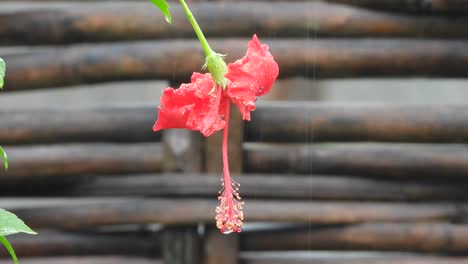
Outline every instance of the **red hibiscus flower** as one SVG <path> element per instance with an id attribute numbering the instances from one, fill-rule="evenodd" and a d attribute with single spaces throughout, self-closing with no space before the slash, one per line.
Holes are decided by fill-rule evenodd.
<path id="1" fill-rule="evenodd" d="M 222 150 L 223 160 L 223 186 L 219 198 L 220 204 L 216 209 L 216 216 L 217 226 L 223 233 L 240 232 L 243 224 L 243 215 L 241 198 L 237 192 L 239 184 L 231 179 L 229 171 L 227 149 L 230 100 L 239 108 L 244 120 L 250 120 L 250 111 L 255 110 L 256 97 L 268 93 L 277 77 L 279 72 L 278 66 L 269 51 L 269 46 L 260 43 L 255 34 L 248 45 L 246 56 L 227 66 L 228 70 L 225 76 L 228 81 L 225 89 L 215 84 L 210 74 L 193 73 L 191 83 L 181 85 L 178 89 L 168 88 L 164 89 L 158 110 L 158 119 L 153 127 L 154 131 L 170 128 L 181 128 L 199 131 L 205 136 L 209 136 L 215 132 L 224 129 Z"/>

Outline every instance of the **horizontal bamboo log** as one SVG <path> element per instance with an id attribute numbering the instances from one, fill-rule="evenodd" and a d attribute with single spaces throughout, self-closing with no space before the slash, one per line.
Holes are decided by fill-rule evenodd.
<path id="1" fill-rule="evenodd" d="M 56 228 L 77 229 L 89 227 L 106 225 L 158 223 L 165 224 L 189 224 L 214 221 L 214 209 L 217 204 L 216 199 L 186 199 L 102 198 L 46 199 L 42 198 L 26 199 L 16 198 L 12 200 L 4 199 L 0 200 L 0 207 L 14 212 L 29 225 L 35 228 L 44 228 L 51 227 Z M 264 201 L 256 199 L 248 201 L 245 205 L 245 214 L 247 222 L 286 222 L 328 224 L 346 224 L 373 221 L 395 221 L 399 222 L 428 221 L 449 221 L 464 217 L 466 205 L 446 203 L 423 203 L 415 204 L 372 202 L 324 202 L 302 201 Z"/>
<path id="2" fill-rule="evenodd" d="M 284 254 L 272 253 L 259 253 L 254 251 L 314 250 L 389 250 L 452 254 L 464 253 L 463 249 L 466 245 L 466 227 L 448 224 L 406 224 L 375 223 L 347 226 L 335 226 L 312 228 L 244 232 L 241 236 L 241 248 L 250 253 L 241 255 L 242 260 L 257 260 L 275 256 L 277 261 L 286 258 L 292 259 L 294 253 Z M 129 259 L 133 256 L 157 257 L 160 253 L 160 233 L 150 233 L 144 232 L 132 233 L 128 232 L 110 233 L 74 233 L 40 230 L 40 236 L 12 236 L 10 240 L 15 246 L 15 252 L 25 260 L 32 257 L 63 256 L 85 256 L 90 255 L 97 256 L 101 259 L 112 258 L 104 256 L 118 255 Z M 368 260 L 375 259 L 394 261 L 398 259 L 403 261 L 402 254 L 396 255 L 381 253 L 373 256 L 367 256 Z M 333 259 L 346 259 L 346 253 L 340 251 L 339 258 Z M 7 253 L 2 248 L 1 253 Z M 318 260 L 320 256 L 312 257 Z M 9 255 L 2 254 L 2 258 Z M 314 256 L 308 253 L 307 257 Z M 445 243 L 449 240 L 454 242 Z"/>
<path id="3" fill-rule="evenodd" d="M 17 235 L 13 236 L 9 239 L 11 244 L 14 245 L 15 251 L 22 259 L 22 263 L 26 257 L 40 257 L 51 256 L 55 257 L 62 256 L 84 256 L 88 255 L 99 256 L 110 255 L 131 256 L 159 256 L 160 251 L 158 239 L 153 234 L 139 232 L 137 233 L 102 233 L 70 233 L 47 230 L 39 230 L 39 235 L 35 236 Z M 2 257 L 8 257 L 6 250 L 2 249 Z"/>
<path id="4" fill-rule="evenodd" d="M 240 194 L 245 198 L 304 199 L 345 200 L 412 201 L 451 200 L 468 200 L 468 195 L 466 191 L 466 187 L 457 183 L 449 184 L 433 184 L 417 182 L 399 182 L 362 178 L 339 176 L 328 176 L 313 175 L 309 177 L 290 175 L 248 175 L 235 176 L 236 180 L 241 183 Z M 213 197 L 220 188 L 220 178 L 209 175 L 197 175 L 165 174 L 159 175 L 149 174 L 147 175 L 109 176 L 92 178 L 88 177 L 83 181 L 65 185 L 59 183 L 55 184 L 50 180 L 46 182 L 39 180 L 34 182 L 26 181 L 16 182 L 12 184 L 1 182 L 0 187 L 0 193 L 4 196 L 12 195 L 19 196 L 92 196 L 110 196 L 114 197 L 129 196 L 198 197 Z"/>
<path id="5" fill-rule="evenodd" d="M 409 12 L 427 13 L 431 14 L 436 13 L 464 13 L 468 12 L 468 1 L 464 0 L 414 0 L 410 1 L 404 0 L 378 0 L 380 1 L 372 0 L 328 0 L 334 2 L 347 4 L 354 5 L 371 8 L 394 10 Z"/>
<path id="6" fill-rule="evenodd" d="M 407 251 L 433 253 L 456 254 L 465 254 L 468 247 L 468 226 L 464 225 L 419 223 L 415 224 L 397 223 L 368 223 L 356 225 L 309 228 L 301 228 L 272 232 L 255 232 L 245 233 L 241 238 L 241 245 L 246 250 L 257 250 L 261 251 L 270 250 L 276 251 L 295 250 L 366 250 L 393 251 Z"/>
<path id="7" fill-rule="evenodd" d="M 161 139 L 161 133 L 153 133 L 152 126 L 157 118 L 156 105 L 145 107 L 114 107 L 90 109 L 66 109 L 16 110 L 15 111 L 9 110 L 0 111 L 0 120 L 2 120 L 2 125 L 0 129 L 0 144 L 33 144 L 67 142 L 128 142 L 157 141 Z"/>
<path id="8" fill-rule="evenodd" d="M 359 141 L 418 142 L 456 143 L 468 142 L 468 107 L 460 105 L 430 106 L 400 105 L 361 105 L 288 102 L 261 102 L 252 114 L 252 122 L 245 122 L 247 141 L 283 142 Z M 149 106 L 119 107 L 65 110 L 61 109 L 43 109 L 34 111 L 4 110 L 0 111 L 0 145 L 16 144 L 75 142 L 139 142 L 160 140 L 161 133 L 152 132 L 151 127 L 157 118 L 156 105 Z"/>
<path id="9" fill-rule="evenodd" d="M 245 167 L 248 172 L 273 172 L 277 173 L 290 172 L 309 173 L 307 172 L 345 174 L 404 176 L 412 175 L 435 176 L 451 176 L 464 177 L 467 172 L 465 147 L 457 145 L 440 146 L 436 145 L 398 144 L 358 144 L 338 145 L 334 144 L 318 145 L 257 145 L 247 144 L 246 148 Z M 144 145 L 124 145 L 100 144 L 96 145 L 63 145 L 32 147 L 7 147 L 11 162 L 10 176 L 25 176 L 70 175 L 96 173 L 114 173 L 122 170 L 126 173 L 139 172 L 160 171 L 162 158 L 159 149 Z M 149 163 L 142 160 L 134 160 L 144 155 L 153 155 Z M 118 163 L 125 162 L 117 166 L 109 165 L 112 160 Z M 323 159 L 323 153 L 328 156 Z M 315 165 L 310 168 L 310 163 Z M 385 157 L 385 163 L 381 162 Z M 352 156 L 347 155 L 352 152 Z"/>
<path id="10" fill-rule="evenodd" d="M 83 257 L 62 257 L 40 258 L 21 258 L 21 263 L 24 264 L 126 264 L 130 263 L 135 264 L 162 264 L 162 261 L 156 259 L 152 259 L 137 257 L 124 257 L 120 256 L 102 257 L 91 256 Z M 118 252 L 115 253 L 118 255 Z"/>
<path id="11" fill-rule="evenodd" d="M 258 144 L 252 143 L 244 145 L 244 171 L 251 173 L 296 173 L 307 174 L 311 173 L 328 174 L 345 174 L 349 175 L 415 179 L 416 178 L 433 178 L 444 182 L 448 178 L 468 178 L 468 148 L 463 145 L 410 144 L 360 143 L 350 143 L 344 144 L 332 143 L 301 145 L 275 144 Z"/>
<path id="12" fill-rule="evenodd" d="M 171 40 L 169 41 L 144 42 L 74 46 L 42 50 L 22 55 L 12 55 L 4 56 L 9 68 L 6 80 L 6 89 L 12 91 L 49 87 L 56 87 L 70 85 L 132 79 L 156 79 L 187 80 L 193 71 L 199 71 L 204 62 L 204 55 L 196 40 Z M 468 43 L 464 41 L 452 40 L 354 39 L 325 39 L 277 40 L 260 39 L 264 42 L 270 44 L 271 50 L 280 67 L 280 77 L 302 76 L 309 78 L 386 76 L 468 77 Z M 228 53 L 227 61 L 232 61 L 245 55 L 247 39 L 210 40 L 215 50 L 221 53 Z"/>
<path id="13" fill-rule="evenodd" d="M 379 256 L 374 255 L 372 256 L 347 256 L 343 257 L 341 253 L 330 256 L 315 256 L 308 253 L 300 255 L 296 253 L 295 255 L 287 254 L 281 253 L 283 254 L 277 254 L 271 255 L 267 254 L 259 255 L 249 255 L 242 257 L 243 261 L 242 263 L 253 264 L 309 264 L 313 263 L 322 264 L 463 264 L 467 263 L 468 259 L 464 257 L 457 258 L 453 257 L 427 256 L 405 256 L 400 253 L 399 255 L 387 256 L 383 255 Z"/>
<path id="14" fill-rule="evenodd" d="M 340 3 L 350 5 L 372 8 L 396 11 L 412 12 L 432 14 L 437 13 L 464 13 L 468 12 L 468 3 L 464 0 L 391 0 L 309 0 L 309 2 L 322 1 L 333 3 Z M 71 8 L 77 4 L 77 0 L 29 0 L 22 5 L 10 0 L 0 0 L 2 3 L 2 10 L 25 10 L 33 8 L 50 8 L 50 6 Z M 193 3 L 216 2 L 248 2 L 244 0 L 191 0 L 192 6 Z M 141 2 L 145 2 L 145 0 L 129 0 L 125 2 L 131 2 L 136 3 Z M 265 0 L 268 2 L 283 2 L 286 0 Z M 79 3 L 84 3 L 93 1 L 94 0 L 79 0 Z M 302 2 L 305 0 L 290 0 L 287 2 Z M 97 4 L 105 3 L 107 1 L 94 1 Z M 176 0 L 169 0 L 169 2 L 179 2 Z M 48 4 L 44 7 L 44 3 Z"/>
<path id="15" fill-rule="evenodd" d="M 10 166 L 6 175 L 9 177 L 20 177 L 55 176 L 60 177 L 67 176 L 97 174 L 114 174 L 133 173 L 156 172 L 162 171 L 163 163 L 162 151 L 159 144 L 151 143 L 142 143 L 138 144 L 97 144 L 79 145 L 75 144 L 63 145 L 49 145 L 26 147 L 5 147 L 5 151 L 8 153 Z"/>
<path id="16" fill-rule="evenodd" d="M 277 254 L 274 257 L 249 255 L 247 256 L 241 257 L 241 263 L 246 264 L 308 264 L 312 263 L 329 264 L 463 264 L 467 262 L 467 258 L 440 257 L 434 256 L 430 257 L 416 256 L 396 256 L 390 257 L 386 256 L 374 257 L 316 257 L 310 257 L 286 255 L 287 259 L 283 256 Z M 132 258 L 117 256 L 113 257 L 71 257 L 49 258 L 34 258 L 30 259 L 26 258 L 22 259 L 20 263 L 29 264 L 122 264 L 126 263 L 139 264 L 159 264 L 163 262 L 155 259 L 136 258 Z"/>
<path id="17" fill-rule="evenodd" d="M 286 102 L 284 103 L 271 103 L 259 104 L 257 110 L 252 113 L 252 122 L 246 122 L 246 141 L 285 142 L 358 141 L 414 142 L 468 142 L 468 108 L 464 106 L 393 105 L 369 105 L 331 104 Z"/>
<path id="18" fill-rule="evenodd" d="M 468 38 L 468 20 L 462 18 L 453 19 L 431 16 L 424 17 L 401 14 L 392 14 L 341 5 L 313 1 L 309 2 L 279 2 L 271 3 L 265 2 L 215 3 L 193 3 L 191 7 L 204 31 L 205 36 L 215 37 L 251 36 L 255 33 L 263 37 L 305 37 L 313 34 L 338 36 L 417 37 L 452 38 Z M 146 2 L 138 3 L 85 4 L 81 3 L 74 6 L 56 6 L 48 4 L 37 9 L 0 14 L 0 45 L 60 44 L 68 43 L 182 37 L 194 37 L 193 29 L 186 19 L 182 9 L 179 4 L 172 6 L 172 16 L 174 20 L 172 24 L 164 23 L 162 15 L 157 12 Z M 41 34 L 33 34 L 37 27 L 41 27 Z"/>

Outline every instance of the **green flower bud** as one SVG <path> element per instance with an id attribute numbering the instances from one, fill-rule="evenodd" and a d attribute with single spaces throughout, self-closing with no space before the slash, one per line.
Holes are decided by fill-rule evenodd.
<path id="1" fill-rule="evenodd" d="M 224 76 L 227 72 L 227 66 L 224 60 L 225 55 L 219 54 L 212 52 L 211 54 L 206 57 L 206 61 L 204 67 L 203 65 L 203 69 L 208 68 L 209 71 L 212 76 L 212 77 L 216 84 L 220 85 L 223 89 L 226 88 L 227 82 L 226 78 Z"/>

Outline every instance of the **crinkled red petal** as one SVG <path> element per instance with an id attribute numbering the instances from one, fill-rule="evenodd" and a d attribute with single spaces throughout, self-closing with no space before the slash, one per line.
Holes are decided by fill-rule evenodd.
<path id="1" fill-rule="evenodd" d="M 223 97 L 219 87 L 211 92 L 215 85 L 210 74 L 193 73 L 191 83 L 182 84 L 179 89 L 165 88 L 160 101 L 161 105 L 158 109 L 158 119 L 153 127 L 154 131 L 170 128 L 182 128 L 200 131 L 203 135 L 208 136 L 217 131 L 221 130 L 225 125 L 222 115 L 222 108 L 218 107 L 223 103 Z"/>
<path id="2" fill-rule="evenodd" d="M 260 43 L 256 35 L 254 35 L 252 40 L 248 43 L 248 49 L 246 55 L 241 59 L 228 65 L 228 73 L 225 75 L 230 81 L 228 85 L 227 93 L 233 102 L 237 105 L 243 116 L 243 119 L 250 120 L 250 111 L 255 110 L 255 105 L 256 97 L 263 95 L 269 92 L 274 82 L 278 76 L 279 72 L 278 64 L 274 61 L 273 57 L 269 51 L 268 45 Z"/>

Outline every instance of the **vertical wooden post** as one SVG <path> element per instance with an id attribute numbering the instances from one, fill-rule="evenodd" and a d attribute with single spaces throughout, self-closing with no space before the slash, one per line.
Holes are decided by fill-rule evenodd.
<path id="1" fill-rule="evenodd" d="M 231 104 L 229 128 L 229 165 L 231 173 L 238 176 L 242 171 L 242 158 L 243 128 L 243 123 L 242 117 L 239 111 L 235 106 Z M 206 139 L 205 154 L 205 168 L 206 172 L 214 175 L 217 174 L 221 180 L 221 177 L 223 168 L 222 159 L 222 131 L 220 131 Z"/>
<path id="2" fill-rule="evenodd" d="M 226 235 L 222 234 L 216 227 L 208 225 L 205 232 L 204 245 L 204 264 L 239 264 L 239 245 L 240 243 L 239 234 L 233 233 Z"/>
<path id="3" fill-rule="evenodd" d="M 203 144 L 204 140 L 202 135 L 197 132 L 180 129 L 170 129 L 163 132 L 162 140 L 163 140 L 164 161 L 163 166 L 165 172 L 196 173 L 200 173 L 203 169 Z"/>
<path id="4" fill-rule="evenodd" d="M 204 264 L 237 264 L 239 256 L 239 238 L 238 234 L 234 234 L 224 235 L 216 228 L 214 218 L 213 223 L 207 225 L 205 233 L 204 246 Z M 243 132 L 243 123 L 241 115 L 237 108 L 232 105 L 229 126 L 229 161 L 230 171 L 234 176 L 239 175 L 242 171 L 242 154 Z M 222 130 L 214 135 L 210 136 L 206 141 L 205 152 L 205 169 L 207 173 L 218 176 L 221 180 L 223 167 L 222 160 Z M 240 194 L 242 195 L 242 184 L 241 182 Z M 216 199 L 216 192 L 213 198 Z M 214 207 L 213 209 L 213 218 L 214 216 Z"/>
<path id="5" fill-rule="evenodd" d="M 202 135 L 197 132 L 179 129 L 170 129 L 164 131 L 162 137 L 164 149 L 164 172 L 178 172 L 186 174 L 187 178 L 192 173 L 199 173 L 203 171 L 203 152 L 204 139 Z M 162 253 L 165 264 L 202 264 L 203 244 L 197 230 L 196 222 L 190 226 L 171 226 L 165 227 L 162 242 Z M 178 87 L 178 84 L 175 84 L 171 87 Z"/>
<path id="6" fill-rule="evenodd" d="M 203 154 L 204 138 L 200 133 L 183 129 L 170 129 L 164 131 L 162 138 L 164 148 L 164 171 L 167 172 L 195 173 L 199 173 L 203 171 Z M 180 87 L 180 82 L 171 81 L 170 87 Z"/>
<path id="7" fill-rule="evenodd" d="M 196 227 L 186 226 L 182 226 L 178 227 L 169 227 L 165 229 L 163 234 L 162 241 L 162 252 L 163 256 L 164 264 L 202 264 L 202 246 L 201 239 L 198 234 Z"/>

